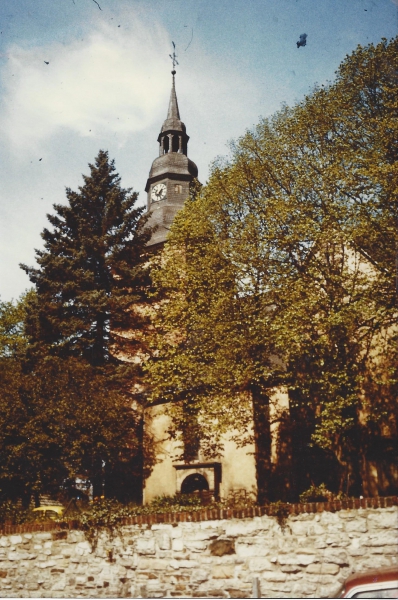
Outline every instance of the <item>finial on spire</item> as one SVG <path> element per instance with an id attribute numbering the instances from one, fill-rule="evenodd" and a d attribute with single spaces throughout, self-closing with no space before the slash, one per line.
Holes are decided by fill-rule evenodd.
<path id="1" fill-rule="evenodd" d="M 175 66 L 179 64 L 177 60 L 177 56 L 175 50 L 175 44 L 172 40 L 173 48 L 173 54 L 169 54 L 170 59 L 171 58 L 173 66 L 172 75 L 173 75 L 173 79 L 174 81 L 174 76 L 176 72 L 175 70 Z"/>

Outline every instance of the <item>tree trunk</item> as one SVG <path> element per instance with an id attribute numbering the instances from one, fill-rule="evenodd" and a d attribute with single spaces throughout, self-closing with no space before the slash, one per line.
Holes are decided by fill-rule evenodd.
<path id="1" fill-rule="evenodd" d="M 255 447 L 256 470 L 257 488 L 257 499 L 260 504 L 264 504 L 269 502 L 270 494 L 271 470 L 271 437 L 269 411 L 269 397 L 263 393 L 259 385 L 253 384 L 250 388 L 253 405 L 253 420 Z"/>

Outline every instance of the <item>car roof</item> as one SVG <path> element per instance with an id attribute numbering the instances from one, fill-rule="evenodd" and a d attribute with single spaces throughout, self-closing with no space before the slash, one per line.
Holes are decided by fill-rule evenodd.
<path id="1" fill-rule="evenodd" d="M 32 510 L 35 511 L 53 511 L 57 512 L 65 510 L 64 509 L 64 507 L 59 505 L 46 505 L 38 507 L 37 507 Z"/>
<path id="2" fill-rule="evenodd" d="M 396 565 L 391 567 L 379 569 L 375 569 L 368 571 L 364 573 L 356 573 L 348 577 L 345 583 L 345 589 L 347 590 L 353 587 L 373 583 L 381 583 L 393 581 L 398 579 L 398 565 Z"/>

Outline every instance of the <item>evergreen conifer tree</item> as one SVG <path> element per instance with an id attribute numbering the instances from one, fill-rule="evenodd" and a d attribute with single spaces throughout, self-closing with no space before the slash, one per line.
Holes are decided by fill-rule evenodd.
<path id="1" fill-rule="evenodd" d="M 145 247 L 150 235 L 149 227 L 145 229 L 144 207 L 136 207 L 137 193 L 121 188 L 119 175 L 115 171 L 114 160 L 110 161 L 107 152 L 101 150 L 90 169 L 90 176 L 83 176 L 84 185 L 76 192 L 66 188 L 68 205 L 54 204 L 55 215 L 47 215 L 53 229 L 43 229 L 44 250 L 36 250 L 38 268 L 21 265 L 36 286 L 37 296 L 28 311 L 26 331 L 30 339 L 32 352 L 40 355 L 47 352 L 60 356 L 73 356 L 83 358 L 93 366 L 101 366 L 114 362 L 119 349 L 117 332 L 140 326 L 131 309 L 136 302 L 142 301 L 145 296 L 149 280 Z"/>
<path id="2" fill-rule="evenodd" d="M 56 489 L 65 477 L 87 477 L 94 486 L 94 495 L 114 496 L 123 501 L 140 499 L 142 480 L 142 426 L 140 412 L 131 409 L 131 390 L 141 379 L 141 366 L 132 359 L 139 351 L 145 320 L 137 306 L 145 302 L 150 280 L 146 247 L 152 229 L 145 227 L 144 207 L 136 207 L 138 194 L 122 187 L 120 178 L 107 152 L 101 150 L 90 168 L 90 176 L 83 175 L 84 183 L 76 192 L 66 188 L 67 205 L 54 204 L 55 214 L 47 215 L 53 229 L 43 230 L 44 250 L 36 250 L 38 268 L 21 265 L 37 288 L 26 301 L 25 333 L 28 341 L 23 370 L 26 401 L 30 411 L 25 423 L 41 433 L 35 437 L 34 446 L 37 456 L 49 456 L 48 469 L 41 458 L 32 467 L 32 475 L 25 485 L 36 493 Z"/>

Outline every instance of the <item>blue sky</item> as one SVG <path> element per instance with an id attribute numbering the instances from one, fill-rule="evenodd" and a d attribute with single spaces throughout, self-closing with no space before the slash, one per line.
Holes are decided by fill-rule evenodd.
<path id="1" fill-rule="evenodd" d="M 65 203 L 65 187 L 76 189 L 100 149 L 108 150 L 122 179 L 122 185 L 139 191 L 141 204 L 145 202 L 144 188 L 152 161 L 157 155 L 157 136 L 166 114 L 171 82 L 171 41 L 176 43 L 179 63 L 176 84 L 181 116 L 190 135 L 189 156 L 198 164 L 200 181 L 206 182 L 212 159 L 228 152 L 227 141 L 238 137 L 264 117 L 271 115 L 284 103 L 291 104 L 301 99 L 316 84 L 332 80 L 340 62 L 360 44 L 378 43 L 382 37 L 395 37 L 398 27 L 398 0 L 98 0 L 98 4 L 92 0 L 1 0 L 0 10 L 0 299 L 16 298 L 31 286 L 27 276 L 18 266 L 20 262 L 34 265 L 34 248 L 41 248 L 40 233 L 47 224 L 46 213 L 52 212 L 52 203 Z M 297 49 L 296 43 L 301 33 L 307 33 L 307 47 Z"/>

